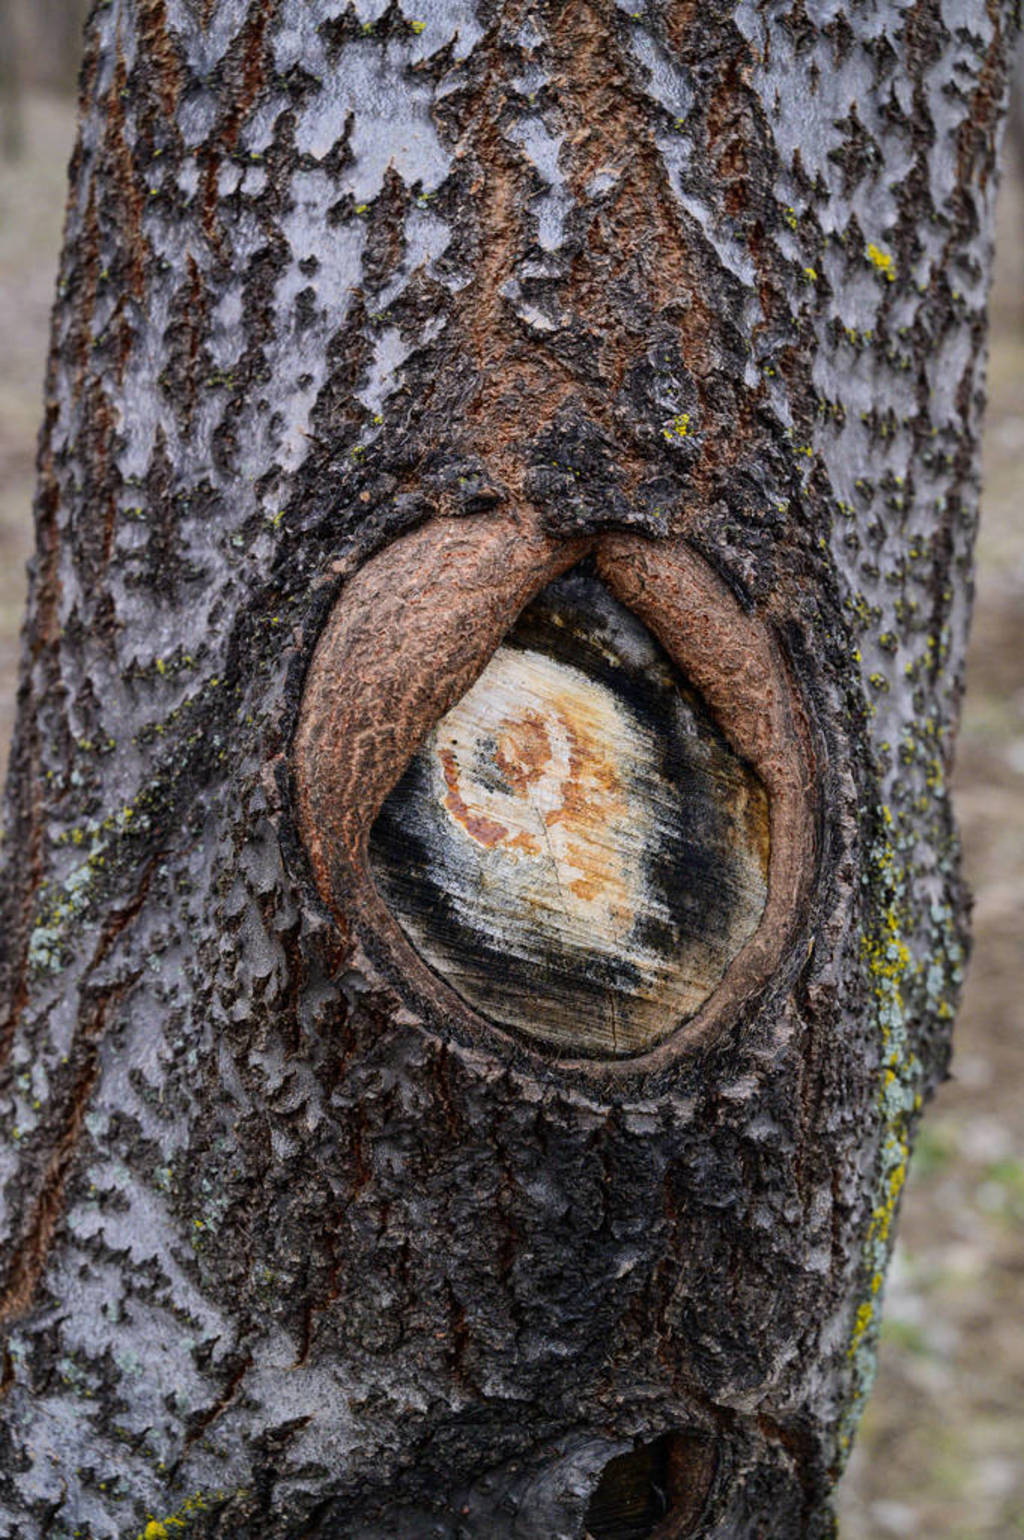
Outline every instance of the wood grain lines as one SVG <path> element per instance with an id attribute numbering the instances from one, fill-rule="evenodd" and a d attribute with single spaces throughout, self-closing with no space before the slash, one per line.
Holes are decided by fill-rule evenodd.
<path id="1" fill-rule="evenodd" d="M 768 800 L 755 774 L 738 759 L 646 628 L 607 592 L 590 571 L 578 568 L 549 585 L 526 609 L 475 683 L 434 728 L 386 803 L 370 837 L 370 861 L 375 881 L 419 953 L 468 1003 L 491 1019 L 563 1050 L 613 1056 L 644 1050 L 668 1035 L 704 1002 L 760 919 L 767 893 Z"/>

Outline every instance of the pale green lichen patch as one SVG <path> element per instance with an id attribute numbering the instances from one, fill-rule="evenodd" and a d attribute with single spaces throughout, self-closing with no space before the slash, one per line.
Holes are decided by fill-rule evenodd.
<path id="1" fill-rule="evenodd" d="M 892 839 L 893 814 L 885 807 L 881 814 L 885 831 L 871 851 L 870 862 L 879 900 L 875 925 L 861 938 L 861 958 L 867 971 L 881 1048 L 880 1079 L 875 1102 L 883 1129 L 871 1216 L 861 1255 L 868 1289 L 858 1304 L 847 1352 L 853 1365 L 855 1392 L 840 1430 L 840 1448 L 846 1453 L 873 1380 L 882 1288 L 890 1249 L 894 1217 L 905 1179 L 909 1152 L 909 1122 L 919 1103 L 919 1070 L 916 1057 L 909 1051 L 905 997 L 906 982 L 914 963 L 903 933 L 905 906 L 905 876 Z"/>
<path id="2" fill-rule="evenodd" d="M 59 888 L 51 892 L 51 884 L 43 883 L 40 890 L 41 904 L 36 925 L 30 935 L 28 949 L 28 964 L 33 972 L 55 972 L 61 965 L 62 936 L 69 924 L 87 909 L 94 877 L 103 864 L 105 844 L 100 844 L 83 863 L 75 867 Z"/>
<path id="3" fill-rule="evenodd" d="M 914 1126 L 923 1103 L 924 1070 L 911 1044 L 921 1019 L 947 1020 L 954 1010 L 951 999 L 962 977 L 963 951 L 952 909 L 943 903 L 931 906 L 925 946 L 911 934 L 912 907 L 909 901 L 914 835 L 901 829 L 899 820 L 887 806 L 880 809 L 880 832 L 870 852 L 868 881 L 874 890 L 874 920 L 861 938 L 861 959 L 867 975 L 879 1048 L 879 1076 L 875 1101 L 881 1132 L 870 1216 L 861 1251 L 863 1289 L 858 1301 L 847 1349 L 853 1375 L 853 1392 L 839 1429 L 840 1459 L 846 1456 L 874 1378 L 884 1279 L 893 1243 L 896 1214 L 906 1180 Z"/>
<path id="4" fill-rule="evenodd" d="M 88 852 L 85 857 L 60 883 L 46 880 L 40 885 L 35 925 L 29 937 L 28 966 L 33 973 L 56 972 L 62 964 L 65 939 L 74 921 L 86 914 L 96 897 L 96 884 L 115 857 L 118 847 L 126 837 L 147 832 L 150 824 L 144 807 L 148 799 L 145 792 L 132 804 L 126 805 L 100 822 L 91 822 L 63 832 L 55 843 L 60 846 L 82 847 Z"/>

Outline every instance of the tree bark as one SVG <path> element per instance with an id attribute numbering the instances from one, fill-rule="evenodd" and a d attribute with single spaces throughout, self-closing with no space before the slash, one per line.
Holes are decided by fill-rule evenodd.
<path id="1" fill-rule="evenodd" d="M 830 5 L 557 0 L 344 7 L 336 0 L 107 0 L 90 17 L 40 450 L 37 526 L 4 844 L 3 1231 L 0 1529 L 14 1537 L 537 1537 L 820 1537 L 870 1380 L 886 1262 L 917 1115 L 945 1069 L 967 940 L 949 785 L 969 606 L 996 162 L 1012 26 L 1001 0 Z M 734 858 L 722 788 L 753 776 L 765 806 L 762 919 L 725 917 L 688 1014 L 637 1014 L 630 1038 L 571 1037 L 571 1009 L 531 1030 L 485 978 L 459 992 L 447 939 L 431 961 L 423 902 L 400 912 L 374 832 L 402 773 L 540 595 L 557 621 L 568 571 L 591 658 L 608 594 L 655 638 L 708 746 L 706 869 Z"/>

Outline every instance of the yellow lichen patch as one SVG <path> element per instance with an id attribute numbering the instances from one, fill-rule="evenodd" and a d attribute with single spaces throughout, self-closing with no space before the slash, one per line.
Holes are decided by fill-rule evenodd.
<path id="1" fill-rule="evenodd" d="M 855 1357 L 873 1321 L 875 1313 L 875 1306 L 869 1301 L 864 1301 L 858 1308 L 854 1329 L 848 1351 L 848 1356 Z"/>
<path id="2" fill-rule="evenodd" d="M 173 1531 L 186 1529 L 187 1520 L 172 1515 L 162 1520 L 151 1519 L 146 1525 L 142 1533 L 141 1540 L 172 1540 Z"/>
<path id="3" fill-rule="evenodd" d="M 662 431 L 664 439 L 668 442 L 678 439 L 684 439 L 689 435 L 690 427 L 690 413 L 683 412 L 676 415 Z"/>
<path id="4" fill-rule="evenodd" d="M 889 1158 L 895 1157 L 897 1163 L 889 1170 L 883 1188 L 881 1202 L 874 1208 L 868 1234 L 868 1245 L 873 1246 L 879 1243 L 887 1244 L 890 1238 L 900 1195 L 905 1184 L 909 1157 L 909 1144 L 904 1134 L 890 1142 L 885 1153 Z M 881 1274 L 876 1271 L 874 1278 L 881 1278 Z M 877 1292 L 877 1286 L 873 1284 L 873 1292 Z"/>
<path id="5" fill-rule="evenodd" d="M 895 277 L 895 271 L 894 260 L 891 254 L 883 250 L 872 242 L 867 249 L 868 258 L 879 272 L 884 274 L 888 281 L 893 281 Z"/>
<path id="6" fill-rule="evenodd" d="M 198 1492 L 185 1500 L 175 1512 L 160 1519 L 151 1517 L 137 1536 L 137 1540 L 175 1540 L 176 1536 L 189 1528 L 192 1518 L 207 1511 L 211 1501 L 222 1504 L 228 1496 L 226 1492 L 219 1490 L 209 1495 Z M 235 1496 L 245 1496 L 245 1489 L 240 1489 Z"/>
<path id="7" fill-rule="evenodd" d="M 910 964 L 911 958 L 909 949 L 900 936 L 899 920 L 894 908 L 891 904 L 884 912 L 880 929 L 877 933 L 862 938 L 861 949 L 875 982 L 876 998 L 882 999 L 891 988 L 898 995 L 898 986 Z M 893 852 L 889 851 L 885 860 L 891 862 Z"/>

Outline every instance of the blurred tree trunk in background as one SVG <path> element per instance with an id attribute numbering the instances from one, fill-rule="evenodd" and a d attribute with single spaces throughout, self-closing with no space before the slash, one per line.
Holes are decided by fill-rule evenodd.
<path id="1" fill-rule="evenodd" d="M 40 88 L 65 94 L 75 89 L 82 52 L 83 24 L 90 8 L 90 0 L 2 0 L 0 7 L 0 68 L 13 77 L 21 88 Z"/>
<path id="2" fill-rule="evenodd" d="M 1015 65 L 1011 79 L 1009 125 L 1014 147 L 1020 166 L 1024 169 L 1024 36 L 1018 41 Z"/>
<path id="3" fill-rule="evenodd" d="M 22 137 L 22 97 L 25 89 L 42 89 L 70 94 L 75 89 L 82 52 L 82 31 L 90 0 L 0 0 L 0 150 L 8 159 L 19 155 Z"/>
<path id="4" fill-rule="evenodd" d="M 20 153 L 23 129 L 22 121 L 20 55 L 14 17 L 10 6 L 6 1 L 0 8 L 0 149 L 6 158 L 13 159 Z"/>
<path id="5" fill-rule="evenodd" d="M 2 911 L 0 1530 L 14 1539 L 188 1535 L 413 1540 L 799 1540 L 832 1534 L 830 1501 L 870 1380 L 884 1274 L 917 1115 L 945 1069 L 967 937 L 948 788 L 969 607 L 997 136 L 1005 101 L 1011 8 L 984 0 L 835 5 L 543 0 L 536 6 L 431 0 L 419 11 L 308 0 L 111 0 L 92 11 L 50 360 L 17 727 L 8 782 Z M 306 671 L 327 617 L 371 562 L 424 525 L 470 543 L 502 522 L 547 552 L 627 532 L 653 552 L 696 552 L 729 605 L 774 637 L 812 742 L 817 864 L 778 969 L 697 1052 L 670 1042 L 655 1065 L 574 1066 L 423 1000 L 372 935 L 322 900 L 295 815 L 291 753 Z M 454 557 L 435 604 L 436 656 L 467 628 Z M 724 650 L 742 685 L 751 658 Z"/>
<path id="6" fill-rule="evenodd" d="M 30 58 L 35 60 L 34 68 L 41 71 L 38 81 L 62 92 L 75 90 L 82 53 L 83 26 L 92 0 L 27 0 L 21 0 L 26 7 L 25 33 L 31 40 Z"/>

